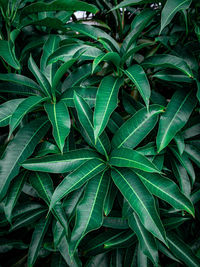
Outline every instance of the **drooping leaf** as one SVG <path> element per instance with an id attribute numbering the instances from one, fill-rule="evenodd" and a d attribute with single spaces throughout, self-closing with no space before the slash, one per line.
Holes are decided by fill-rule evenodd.
<path id="1" fill-rule="evenodd" d="M 99 55 L 99 56 L 94 59 L 92 68 L 92 72 L 94 72 L 94 71 L 99 64 L 103 61 L 111 61 L 114 65 L 114 66 L 118 68 L 120 64 L 121 59 L 120 58 L 119 54 L 115 52 L 107 52 L 109 53 Z"/>
<path id="2" fill-rule="evenodd" d="M 20 70 L 21 67 L 19 61 L 17 60 L 15 55 L 12 49 L 13 44 L 10 42 L 12 41 L 0 40 L 0 57 L 2 57 L 6 62 L 6 63 L 12 67 L 17 70 Z"/>

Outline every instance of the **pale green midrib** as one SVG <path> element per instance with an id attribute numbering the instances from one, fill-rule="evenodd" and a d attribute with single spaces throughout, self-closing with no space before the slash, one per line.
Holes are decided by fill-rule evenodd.
<path id="1" fill-rule="evenodd" d="M 87 119 L 89 124 L 92 129 L 93 132 L 94 130 L 94 128 L 88 116 L 87 115 L 87 114 L 84 109 L 80 101 L 78 100 L 79 103 L 83 112 L 84 112 L 85 116 Z M 105 155 L 107 156 L 107 153 L 99 137 L 97 137 L 97 139 L 99 142 L 103 150 Z M 92 141 L 90 137 L 89 137 L 91 141 L 91 142 L 95 148 L 95 146 L 96 146 L 93 141 L 93 139 Z M 83 125 L 82 123 L 82 125 L 86 132 L 87 132 L 87 131 Z"/>
<path id="2" fill-rule="evenodd" d="M 40 126 L 41 127 L 37 129 L 37 130 L 33 135 L 29 141 L 27 145 L 18 156 L 16 161 L 14 162 L 17 162 L 19 158 L 20 158 L 24 151 L 25 149 L 26 151 L 27 146 L 29 146 L 30 143 L 35 136 L 36 134 L 37 136 L 38 131 L 48 122 L 46 121 Z M 10 174 L 15 166 L 15 163 L 14 165 L 10 170 L 8 175 L 6 176 L 9 177 L 10 175 Z M 4 186 L 6 182 L 6 178 L 5 181 Z"/>
<path id="3" fill-rule="evenodd" d="M 57 163 L 66 162 L 71 161 L 69 162 L 74 161 L 80 161 L 94 158 L 96 157 L 91 157 L 87 158 L 81 158 L 69 159 L 65 160 L 53 161 L 46 162 L 36 163 L 38 162 L 34 163 L 35 162 L 31 163 L 26 163 L 22 164 L 25 166 L 26 165 L 32 165 L 37 164 L 38 165 L 42 165 L 50 163 Z"/>
<path id="4" fill-rule="evenodd" d="M 131 234 L 124 239 L 123 238 L 123 242 L 125 242 L 130 239 L 136 234 L 134 233 Z M 112 248 L 113 243 L 104 243 L 104 247 L 109 248 L 111 246 Z M 121 240 L 119 240 L 119 241 L 114 243 L 114 247 L 115 246 L 121 243 Z"/>
<path id="5" fill-rule="evenodd" d="M 55 203 L 53 203 L 54 205 L 51 205 L 52 207 L 56 205 L 55 204 L 56 202 L 60 200 L 64 196 L 69 193 L 72 188 L 76 187 L 76 185 L 80 182 L 87 176 L 98 168 L 102 165 L 104 165 L 104 163 L 100 163 L 102 164 L 97 165 L 91 170 L 86 174 L 79 180 L 75 183 L 74 183 L 72 187 L 65 192 L 64 194 L 60 195 L 58 200 L 55 202 L 54 200 Z"/>
<path id="6" fill-rule="evenodd" d="M 191 210 L 182 204 L 183 203 L 178 200 L 180 199 L 175 198 L 169 194 L 165 191 L 163 191 L 160 187 L 155 185 L 156 184 L 151 183 L 150 180 L 148 180 L 143 176 L 142 175 L 137 173 L 138 177 L 139 176 L 148 183 L 150 184 L 157 189 L 159 189 L 159 191 L 160 191 L 167 195 L 171 198 L 172 198 L 177 202 L 183 207 L 184 206 L 186 210 L 191 212 Z"/>
<path id="7" fill-rule="evenodd" d="M 86 232 L 91 219 L 92 219 L 92 215 L 94 208 L 95 207 L 97 198 L 99 193 L 99 189 L 102 183 L 103 175 L 104 177 L 104 171 L 98 184 L 98 185 L 93 201 L 93 202 L 88 218 L 87 222 L 85 226 L 85 228 L 81 235 L 81 236 L 78 241 L 82 240 L 83 236 L 89 232 Z M 77 243 L 76 241 L 76 246 L 74 248 L 73 253 L 76 249 L 78 244 Z M 93 230 L 96 229 L 95 227 Z"/>
<path id="8" fill-rule="evenodd" d="M 146 120 L 145 120 L 136 127 L 133 132 L 126 137 L 123 141 L 123 143 L 122 141 L 118 147 L 119 149 L 127 140 L 128 138 L 129 140 L 130 136 L 131 136 L 140 128 L 144 125 L 142 124 L 145 124 L 148 120 L 152 118 L 156 115 L 160 113 L 159 111 L 156 112 L 151 115 L 153 116 L 148 116 Z"/>
<path id="9" fill-rule="evenodd" d="M 2 118 L 2 120 L 0 120 L 0 123 L 4 122 L 6 120 L 12 116 L 12 114 L 11 114 L 6 117 Z"/>
<path id="10" fill-rule="evenodd" d="M 185 1 L 181 3 L 177 6 L 176 7 L 167 17 L 165 21 L 165 23 L 161 23 L 165 25 L 166 23 L 166 22 L 173 13 L 176 12 L 176 11 L 180 6 L 186 4 L 184 3 L 188 1 L 189 0 L 185 0 Z M 165 29 L 163 27 L 162 25 L 162 29 Z"/>
<path id="11" fill-rule="evenodd" d="M 111 90 L 111 92 L 109 96 L 108 101 L 107 100 L 105 111 L 103 113 L 100 125 L 101 126 L 97 128 L 99 128 L 99 131 L 97 131 L 97 134 L 96 134 L 98 138 L 98 135 L 101 130 L 103 123 L 105 119 L 105 115 L 107 111 L 110 101 L 111 97 L 112 98 L 114 90 L 118 81 L 118 79 L 116 79 L 113 86 Z M 95 119 L 95 123 L 94 128 L 95 128 L 97 127 L 96 122 L 97 120 Z M 96 119 L 96 112 L 95 113 L 95 117 Z M 95 105 L 95 109 L 96 111 L 96 106 Z M 109 117 L 107 120 L 108 122 Z"/>
<path id="12" fill-rule="evenodd" d="M 85 99 L 83 100 L 94 100 L 97 98 L 87 97 L 81 96 Z M 67 97 L 69 98 L 64 98 L 60 99 L 63 101 L 68 100 L 72 100 L 75 98 L 71 97 Z"/>
<path id="13" fill-rule="evenodd" d="M 149 215 L 153 222 L 156 226 L 156 227 L 161 235 L 162 237 L 162 234 L 157 226 L 157 225 L 154 221 L 151 215 L 148 210 L 148 208 L 147 210 L 144 204 L 138 195 L 133 189 L 131 186 L 122 174 L 116 169 L 114 170 L 118 172 L 118 173 L 123 179 L 127 184 L 129 187 L 135 194 L 146 211 Z M 154 205 L 153 205 L 155 209 L 155 213 L 158 217 L 159 218 L 155 205 L 155 202 Z M 129 202 L 128 199 L 127 201 Z M 140 217 L 139 214 L 138 216 Z"/>
<path id="14" fill-rule="evenodd" d="M 162 139 L 161 140 L 160 147 L 159 145 L 159 150 L 162 149 L 164 140 L 172 123 L 176 117 L 178 113 L 181 109 L 185 103 L 186 101 L 189 97 L 191 93 L 191 92 L 188 93 L 184 99 L 184 100 L 179 107 L 173 117 L 173 118 L 168 125 L 166 129 Z"/>
<path id="15" fill-rule="evenodd" d="M 53 111 L 55 123 L 56 127 L 59 140 L 60 147 L 62 150 L 61 146 L 62 146 L 61 140 L 60 133 L 58 125 L 57 119 L 56 106 L 55 108 L 56 104 L 54 102 L 53 107 L 53 109 L 54 113 Z"/>

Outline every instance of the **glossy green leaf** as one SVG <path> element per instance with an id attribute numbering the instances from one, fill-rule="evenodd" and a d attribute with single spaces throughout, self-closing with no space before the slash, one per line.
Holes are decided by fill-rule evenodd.
<path id="1" fill-rule="evenodd" d="M 112 140 L 112 143 L 113 147 L 118 148 L 122 147 L 133 148 L 137 146 L 148 134 L 155 126 L 158 120 L 158 115 L 163 112 L 163 107 L 158 105 L 151 105 L 148 112 L 146 108 L 144 108 L 140 110 L 124 123 L 115 134 Z"/>
<path id="2" fill-rule="evenodd" d="M 22 188 L 24 184 L 26 176 L 26 172 L 22 172 L 24 173 L 19 174 L 13 181 L 10 185 L 7 195 L 4 207 L 5 214 L 8 221 L 11 223 L 12 219 L 12 212 L 15 205 L 17 201 L 22 190 Z"/>
<path id="3" fill-rule="evenodd" d="M 39 221 L 35 227 L 32 237 L 31 242 L 29 247 L 28 256 L 28 267 L 32 267 L 36 260 L 38 256 L 39 252 L 40 249 L 45 235 L 48 229 L 48 227 L 50 223 L 51 218 L 49 215 L 47 218 L 43 218 Z"/>
<path id="4" fill-rule="evenodd" d="M 142 252 L 149 258 L 150 258 L 152 262 L 156 265 L 158 265 L 158 253 L 157 246 L 155 240 L 155 239 L 145 228 L 140 221 L 138 217 L 134 212 L 129 218 L 129 220 L 128 221 L 131 228 L 136 234 L 138 238 Z"/>
<path id="5" fill-rule="evenodd" d="M 48 131 L 49 127 L 48 121 L 44 118 L 40 118 L 35 120 L 21 128 L 18 132 L 14 138 L 8 145 L 5 152 L 0 164 L 1 173 L 0 176 L 0 189 L 1 187 L 0 196 L 0 200 L 5 196 L 11 181 L 19 172 L 20 167 L 20 163 L 30 156 L 38 143 L 41 139 L 46 133 Z"/>
<path id="6" fill-rule="evenodd" d="M 160 33 L 161 33 L 163 29 L 167 26 L 176 14 L 177 12 L 188 9 L 192 1 L 190 0 L 167 0 L 162 11 L 161 16 L 161 26 Z"/>
<path id="7" fill-rule="evenodd" d="M 94 72 L 94 71 L 99 64 L 103 61 L 111 61 L 114 65 L 114 66 L 118 68 L 120 64 L 121 59 L 118 53 L 114 52 L 107 52 L 109 53 L 99 55 L 99 56 L 94 59 L 92 68 L 92 72 Z"/>
<path id="8" fill-rule="evenodd" d="M 12 49 L 13 44 L 12 44 L 10 40 L 10 42 L 5 40 L 0 40 L 0 57 L 2 57 L 5 62 L 12 67 L 17 70 L 20 70 L 21 67 L 19 62 L 16 58 Z"/>
<path id="9" fill-rule="evenodd" d="M 189 77 L 185 75 L 181 72 L 177 70 L 161 70 L 163 71 L 155 72 L 157 73 L 153 75 L 153 78 L 157 78 L 165 81 L 172 82 L 180 82 L 191 83 L 192 81 Z"/>
<path id="10" fill-rule="evenodd" d="M 110 165 L 119 167 L 123 167 L 134 168 L 145 171 L 146 172 L 151 173 L 155 172 L 158 173 L 160 172 L 156 167 L 150 160 L 140 153 L 134 150 L 133 150 L 126 148 L 118 148 L 120 149 L 115 149 L 111 152 L 110 157 L 110 162 L 109 160 Z"/>
<path id="11" fill-rule="evenodd" d="M 165 231 L 155 205 L 155 202 L 153 197 L 140 180 L 131 170 L 127 169 L 112 169 L 112 178 L 114 182 L 130 205 L 137 214 L 140 220 L 147 230 L 151 232 L 153 235 L 166 244 L 166 240 Z"/>
<path id="12" fill-rule="evenodd" d="M 82 238 L 89 232 L 94 230 L 100 228 L 103 222 L 103 206 L 108 188 L 108 175 L 104 172 L 99 174 L 89 181 L 86 186 L 83 198 L 79 203 L 76 212 L 76 221 L 71 235 L 70 246 L 70 250 L 72 254 L 73 254 Z"/>
<path id="13" fill-rule="evenodd" d="M 114 202 L 118 191 L 115 185 L 111 179 L 108 191 L 106 197 L 104 205 L 104 212 L 107 217 L 111 211 L 113 207 Z"/>
<path id="14" fill-rule="evenodd" d="M 157 55 L 149 57 L 142 63 L 143 66 L 148 67 L 156 67 L 160 66 L 160 67 L 176 69 L 184 73 L 191 78 L 193 77 L 193 75 L 192 71 L 187 64 L 182 58 L 173 55 L 165 54 L 167 55 L 160 54 L 162 55 Z"/>
<path id="15" fill-rule="evenodd" d="M 118 94 L 119 89 L 122 83 L 122 79 L 116 79 L 111 76 L 106 76 L 108 77 L 103 78 L 101 82 L 97 92 L 96 99 L 94 114 L 94 132 L 95 142 L 97 139 L 97 137 L 99 137 L 105 128 L 112 113 L 117 106 Z"/>
<path id="16" fill-rule="evenodd" d="M 63 148 L 65 143 L 65 140 L 68 135 L 70 131 L 70 128 L 71 122 L 69 114 L 68 109 L 64 102 L 60 101 L 60 102 L 49 104 L 46 103 L 45 106 L 44 106 L 49 119 L 51 122 L 53 129 L 53 135 L 56 142 L 61 152 L 63 152 Z"/>
<path id="17" fill-rule="evenodd" d="M 22 99 L 14 99 L 7 101 L 4 103 L 0 105 L 0 127 L 3 127 L 8 125 L 11 117 L 18 106 L 24 99 L 25 98 L 20 98 Z"/>
<path id="18" fill-rule="evenodd" d="M 151 1 L 149 0 L 125 0 L 123 1 L 115 7 L 111 10 L 113 10 L 121 8 L 124 8 L 130 6 L 139 5 L 137 4 L 151 3 Z"/>
<path id="19" fill-rule="evenodd" d="M 150 192 L 154 195 L 162 199 L 170 204 L 175 208 L 177 209 L 181 209 L 186 211 L 194 216 L 194 208 L 191 202 L 188 198 L 186 198 L 184 194 L 180 192 L 179 188 L 178 187 L 174 182 L 167 178 L 158 174 L 149 174 L 145 172 L 137 171 L 135 172 Z"/>
<path id="20" fill-rule="evenodd" d="M 182 91 L 176 91 L 172 97 L 171 100 L 166 109 L 166 112 L 161 116 L 159 124 L 159 128 L 157 138 L 156 140 L 158 151 L 159 152 L 167 146 L 174 137 L 175 136 L 177 132 L 181 130 L 188 120 L 192 112 L 196 105 L 196 98 L 193 91 L 191 90 L 187 91 L 186 89 L 185 91 L 181 90 Z"/>
<path id="21" fill-rule="evenodd" d="M 104 242 L 104 248 L 106 249 L 110 249 L 128 247 L 134 244 L 136 241 L 137 240 L 136 237 L 135 233 L 129 230 L 130 231 L 124 231 L 122 232 L 118 235 L 111 239 Z"/>
<path id="22" fill-rule="evenodd" d="M 48 155 L 44 157 L 38 158 L 29 159 L 22 164 L 23 167 L 30 170 L 54 173 L 64 173 L 75 170 L 75 169 L 88 160 L 95 158 L 99 158 L 98 154 L 95 152 L 91 150 L 85 149 L 76 149 L 78 150 L 73 150 L 63 154 L 52 155 Z"/>
<path id="23" fill-rule="evenodd" d="M 129 227 L 127 219 L 118 217 L 104 217 L 103 224 L 104 227 L 115 229 L 129 229 Z"/>
<path id="24" fill-rule="evenodd" d="M 10 124 L 9 138 L 13 132 L 20 123 L 24 116 L 30 111 L 38 105 L 46 100 L 47 100 L 47 98 L 43 98 L 39 96 L 30 96 L 22 101 L 18 106 L 10 119 L 9 126 Z"/>
<path id="25" fill-rule="evenodd" d="M 124 71 L 125 73 L 135 85 L 140 93 L 147 107 L 148 107 L 149 103 L 149 100 L 151 92 L 149 83 L 146 75 L 143 69 L 140 65 L 134 65 Z"/>
<path id="26" fill-rule="evenodd" d="M 190 159 L 194 162 L 195 162 L 198 167 L 200 167 L 200 153 L 199 149 L 195 147 L 196 146 L 190 144 L 186 144 L 185 148 L 185 152 Z"/>
<path id="27" fill-rule="evenodd" d="M 74 190 L 79 188 L 90 179 L 99 173 L 103 171 L 106 167 L 106 166 L 101 160 L 97 159 L 91 159 L 86 162 L 74 171 L 64 178 L 64 180 L 58 185 L 53 194 L 50 205 L 50 209 L 52 209 L 58 201 Z"/>

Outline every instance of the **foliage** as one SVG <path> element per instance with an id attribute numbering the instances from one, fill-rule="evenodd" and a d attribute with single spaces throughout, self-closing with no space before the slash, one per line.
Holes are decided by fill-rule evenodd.
<path id="1" fill-rule="evenodd" d="M 45 1 L 23 0 L 0 0 L 1 15 L 0 26 L 0 128 L 0 202 L 0 257 L 2 266 L 50 266 L 181 266 L 200 266 L 199 212 L 200 194 L 199 168 L 200 164 L 200 131 L 199 112 L 200 90 L 199 69 L 200 57 L 200 18 L 199 14 L 200 4 L 198 0 L 138 0 L 110 1 L 98 0 L 94 1 L 64 0 Z"/>

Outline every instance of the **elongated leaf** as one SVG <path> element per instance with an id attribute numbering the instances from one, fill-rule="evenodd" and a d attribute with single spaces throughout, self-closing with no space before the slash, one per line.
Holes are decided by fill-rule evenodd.
<path id="1" fill-rule="evenodd" d="M 35 77 L 38 83 L 46 96 L 51 97 L 51 89 L 49 81 L 47 79 L 41 71 L 40 71 L 31 55 L 30 56 L 28 63 L 28 66 L 30 70 Z"/>
<path id="2" fill-rule="evenodd" d="M 115 7 L 111 10 L 113 10 L 126 7 L 131 6 L 142 4 L 147 3 L 151 3 L 151 0 L 125 0 L 123 1 Z"/>
<path id="3" fill-rule="evenodd" d="M 157 55 L 147 58 L 142 64 L 143 66 L 148 67 L 156 67 L 160 66 L 166 68 L 170 68 L 177 69 L 184 73 L 191 78 L 193 77 L 193 75 L 192 71 L 187 64 L 183 59 L 173 55 L 165 54 L 167 55 Z"/>
<path id="4" fill-rule="evenodd" d="M 95 158 L 99 158 L 98 154 L 91 150 L 85 149 L 76 149 L 78 150 L 73 150 L 68 152 L 61 155 L 49 155 L 41 158 L 37 158 L 29 159 L 22 164 L 23 167 L 30 170 L 54 173 L 64 173 L 75 170 L 75 169 L 88 160 Z"/>
<path id="5" fill-rule="evenodd" d="M 140 221 L 138 217 L 134 212 L 129 218 L 129 220 L 128 221 L 131 228 L 136 234 L 138 238 L 142 252 L 149 258 L 150 258 L 152 262 L 156 265 L 158 265 L 158 252 L 156 243 L 154 238 L 145 228 Z"/>
<path id="6" fill-rule="evenodd" d="M 106 168 L 106 166 L 101 160 L 97 159 L 91 159 L 93 160 L 89 160 L 83 164 L 73 172 L 68 175 L 64 179 L 58 186 L 54 192 L 51 201 L 50 206 L 50 210 L 54 207 L 56 203 L 68 194 L 76 189 L 80 188 L 83 184 Z"/>
<path id="7" fill-rule="evenodd" d="M 21 16 L 23 16 L 23 17 L 36 12 L 53 11 L 65 10 L 66 11 L 78 11 L 76 10 L 83 11 L 87 11 L 95 14 L 98 10 L 94 5 L 89 4 L 82 1 L 74 0 L 73 1 L 67 0 L 56 0 L 54 1 L 49 3 L 45 3 L 41 2 L 31 4 L 22 9 Z"/>
<path id="8" fill-rule="evenodd" d="M 37 91 L 41 91 L 41 90 L 38 84 L 36 83 L 31 79 L 25 76 L 18 74 L 10 73 L 6 73 L 8 74 L 0 74 L 0 80 L 5 81 L 11 82 L 14 83 L 19 84 L 32 88 L 32 89 Z"/>
<path id="9" fill-rule="evenodd" d="M 111 152 L 110 159 L 109 163 L 114 166 L 121 167 L 125 167 L 134 168 L 142 170 L 146 172 L 152 173 L 153 172 L 160 173 L 160 172 L 156 167 L 150 160 L 140 153 L 134 150 L 133 150 L 126 148 L 118 148 L 120 149 L 115 149 Z"/>
<path id="10" fill-rule="evenodd" d="M 190 248 L 177 236 L 172 232 L 168 232 L 167 234 L 167 238 L 169 245 L 170 249 L 174 252 L 172 253 L 185 264 L 188 266 L 194 267 L 198 267 L 200 264 L 200 260 L 195 256 Z"/>
<path id="11" fill-rule="evenodd" d="M 89 181 L 85 189 L 85 192 L 83 198 L 79 204 L 76 211 L 76 222 L 71 235 L 70 248 L 71 254 L 73 254 L 82 238 L 89 232 L 99 228 L 103 222 L 103 206 L 107 192 L 108 188 L 108 175 L 104 172 L 99 174 Z"/>
<path id="12" fill-rule="evenodd" d="M 149 113 L 146 108 L 144 108 L 140 110 L 136 113 L 128 120 L 121 126 L 114 136 L 112 140 L 112 143 L 113 147 L 118 148 L 122 147 L 133 148 L 137 146 L 156 125 L 158 119 L 158 115 L 162 112 L 163 112 L 163 107 L 162 107 L 158 105 L 151 105 L 149 108 Z"/>
<path id="13" fill-rule="evenodd" d="M 47 99 L 48 98 L 43 98 L 39 96 L 31 96 L 27 98 L 20 103 L 13 114 L 10 120 L 10 125 L 9 138 L 13 132 L 20 123 L 24 116 L 36 106 L 38 105 Z"/>
<path id="14" fill-rule="evenodd" d="M 9 123 L 11 117 L 14 112 L 18 106 L 24 99 L 25 98 L 20 98 L 22 99 L 13 99 L 6 102 L 0 105 L 0 127 L 7 126 Z"/>
<path id="15" fill-rule="evenodd" d="M 131 80 L 135 85 L 140 93 L 147 107 L 148 107 L 149 103 L 149 100 L 151 92 L 149 83 L 146 75 L 143 69 L 140 65 L 134 65 L 124 71 L 125 73 Z"/>
<path id="16" fill-rule="evenodd" d="M 115 185 L 111 179 L 109 187 L 105 201 L 104 206 L 104 212 L 107 217 L 108 215 L 111 211 L 113 207 L 114 202 L 118 191 Z"/>
<path id="17" fill-rule="evenodd" d="M 4 197 L 7 191 L 9 185 L 12 179 L 18 174 L 20 167 L 20 163 L 22 162 L 31 155 L 35 147 L 41 139 L 46 133 L 48 131 L 49 127 L 48 121 L 44 117 L 39 119 L 35 120 L 21 128 L 12 141 L 8 145 L 5 152 L 0 164 L 0 189 L 1 187 L 0 194 L 0 200 Z"/>
<path id="18" fill-rule="evenodd" d="M 51 177 L 46 173 L 44 173 L 34 172 L 30 177 L 29 179 L 31 184 L 33 187 L 37 192 L 40 198 L 41 198 L 45 201 L 47 205 L 49 205 L 54 191 L 53 184 Z M 57 203 L 52 210 L 52 212 L 55 217 L 65 229 L 65 233 L 67 236 L 68 232 L 68 228 L 67 219 L 65 215 L 64 211 L 61 205 L 61 203 Z"/>
<path id="19" fill-rule="evenodd" d="M 158 174 L 148 174 L 145 172 L 140 171 L 136 171 L 136 173 L 150 192 L 160 198 L 164 200 L 170 204 L 175 208 L 177 209 L 181 209 L 186 211 L 194 216 L 194 208 L 191 202 L 185 195 L 181 193 L 178 187 L 173 181 Z"/>
<path id="20" fill-rule="evenodd" d="M 47 66 L 47 62 L 48 58 L 58 47 L 60 39 L 59 36 L 55 35 L 50 35 L 46 42 L 45 43 L 43 47 L 43 53 L 41 57 L 40 64 L 40 68 L 43 73 L 46 77 L 51 85 L 52 85 L 53 78 L 55 74 L 56 70 L 56 64 L 52 64 Z"/>
<path id="21" fill-rule="evenodd" d="M 15 205 L 17 201 L 22 190 L 22 188 L 24 184 L 26 176 L 26 172 L 23 172 L 15 178 L 11 184 L 7 194 L 6 200 L 4 208 L 5 213 L 7 220 L 11 223 L 12 216 L 12 212 Z"/>
<path id="22" fill-rule="evenodd" d="M 32 267 L 36 260 L 38 256 L 39 251 L 41 247 L 46 231 L 47 232 L 49 224 L 50 224 L 51 216 L 46 217 L 48 218 L 42 218 L 37 224 L 33 233 L 31 241 L 29 248 L 28 255 L 28 267 Z"/>
<path id="23" fill-rule="evenodd" d="M 116 217 L 104 217 L 103 226 L 106 227 L 114 229 L 129 229 L 128 220 L 124 218 Z"/>
<path id="24" fill-rule="evenodd" d="M 112 113 L 117 106 L 118 94 L 119 89 L 122 83 L 122 79 L 116 79 L 111 76 L 106 76 L 102 81 L 99 87 L 97 92 L 95 108 L 94 115 L 94 134 L 95 140 L 96 142 L 98 135 L 99 137 L 105 128 Z"/>
<path id="25" fill-rule="evenodd" d="M 191 83 L 192 81 L 189 77 L 183 74 L 182 72 L 174 70 L 164 70 L 160 71 L 153 75 L 154 78 L 157 78 L 165 81 L 174 82 L 180 82 Z"/>
<path id="26" fill-rule="evenodd" d="M 176 91 L 167 107 L 166 112 L 161 116 L 159 124 L 159 128 L 156 142 L 157 142 L 158 153 L 159 152 L 167 146 L 174 137 L 175 136 L 177 132 L 181 130 L 188 120 L 192 112 L 196 105 L 197 101 L 193 91 L 191 89 L 190 91 L 184 90 L 186 91 L 180 90 L 182 91 Z"/>
<path id="27" fill-rule="evenodd" d="M 79 96 L 75 91 L 74 95 L 74 99 L 75 105 L 78 115 L 79 120 L 82 126 L 86 133 L 88 138 L 91 145 L 97 149 L 97 151 L 105 155 L 108 159 L 108 155 L 110 148 L 109 141 L 107 137 L 106 133 L 103 133 L 99 138 L 98 136 L 95 143 L 94 134 L 94 128 L 92 122 L 93 116 L 92 111 L 88 105 L 81 96 Z"/>
<path id="28" fill-rule="evenodd" d="M 167 0 L 167 2 L 165 4 L 161 14 L 161 25 L 160 34 L 164 28 L 169 24 L 177 12 L 188 9 L 192 1 L 193 0 Z"/>
<path id="29" fill-rule="evenodd" d="M 12 49 L 12 45 L 13 46 L 11 42 L 3 40 L 0 40 L 0 57 L 2 57 L 7 63 L 9 65 L 15 69 L 18 70 L 21 68 L 19 61 L 17 60 Z"/>
<path id="30" fill-rule="evenodd" d="M 156 237 L 163 242 L 166 243 L 165 231 L 160 219 L 160 218 L 156 209 L 155 202 L 153 197 L 140 180 L 131 170 L 127 169 L 112 169 L 112 178 L 114 182 L 130 205 L 137 214 L 145 228 L 149 231 Z"/>
<path id="31" fill-rule="evenodd" d="M 71 122 L 69 114 L 68 109 L 64 102 L 60 101 L 61 102 L 50 104 L 45 104 L 45 109 L 47 113 L 48 117 L 51 122 L 53 129 L 53 135 L 56 142 L 61 152 L 63 152 L 63 148 L 65 143 L 65 140 L 68 135 L 70 131 L 70 128 Z"/>
<path id="32" fill-rule="evenodd" d="M 128 247 L 134 244 L 136 241 L 137 240 L 136 237 L 135 233 L 129 230 L 130 231 L 125 231 L 120 233 L 120 235 L 118 235 L 110 240 L 104 242 L 104 248 L 108 249 L 112 248 L 119 248 Z"/>
<path id="33" fill-rule="evenodd" d="M 94 71 L 99 64 L 103 61 L 111 61 L 113 63 L 115 67 L 119 67 L 121 59 L 118 53 L 114 52 L 107 52 L 109 53 L 99 55 L 99 56 L 94 59 L 92 68 L 92 72 L 94 72 Z"/>

